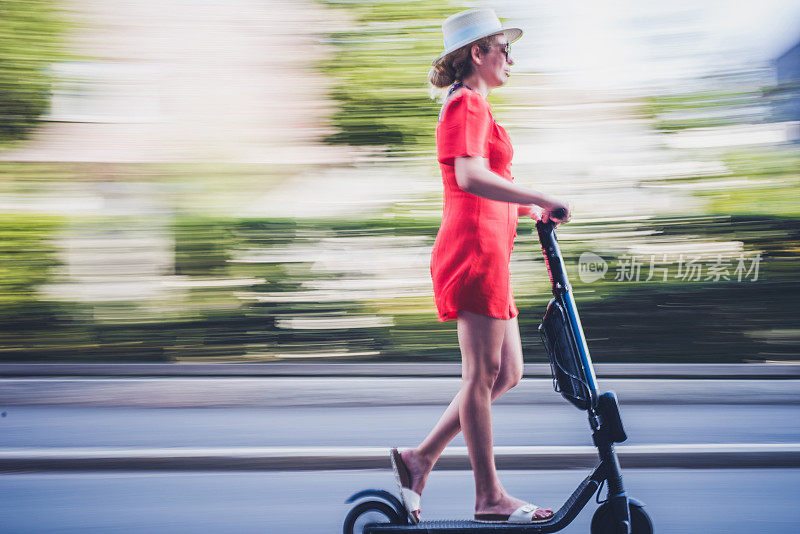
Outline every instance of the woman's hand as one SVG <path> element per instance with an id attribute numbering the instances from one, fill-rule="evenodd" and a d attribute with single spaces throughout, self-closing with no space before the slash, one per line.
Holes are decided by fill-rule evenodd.
<path id="1" fill-rule="evenodd" d="M 541 221 L 543 216 L 545 212 L 544 208 L 536 205 L 519 205 L 519 217 L 529 217 L 535 221 Z"/>
<path id="2" fill-rule="evenodd" d="M 567 203 L 553 199 L 545 208 L 540 220 L 546 223 L 549 222 L 553 222 L 555 226 L 563 222 L 568 222 L 570 218 L 570 209 Z M 563 213 L 554 214 L 560 210 L 563 210 Z"/>
<path id="3" fill-rule="evenodd" d="M 519 217 L 529 217 L 535 221 L 552 222 L 557 226 L 561 223 L 569 221 L 569 207 L 566 203 L 552 199 L 552 202 L 548 202 L 546 207 L 538 206 L 535 204 L 523 205 L 522 203 L 519 207 Z M 564 210 L 564 214 L 558 213 L 562 217 L 557 217 L 552 213 L 559 210 Z"/>
<path id="4" fill-rule="evenodd" d="M 530 216 L 534 221 L 553 222 L 556 226 L 562 222 L 567 222 L 570 217 L 570 213 L 569 206 L 565 203 L 553 199 L 551 202 L 548 202 L 546 207 L 535 205 L 519 205 L 519 216 Z M 554 216 L 553 212 L 557 211 L 562 208 L 564 212 L 561 217 Z"/>

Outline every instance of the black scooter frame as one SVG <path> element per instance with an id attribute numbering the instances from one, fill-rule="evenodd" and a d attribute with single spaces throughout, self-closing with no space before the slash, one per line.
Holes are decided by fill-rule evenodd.
<path id="1" fill-rule="evenodd" d="M 621 468 L 613 445 L 627 439 L 621 420 L 616 394 L 610 391 L 598 396 L 595 376 L 586 343 L 552 223 L 538 222 L 536 226 L 550 277 L 554 296 L 570 318 L 571 334 L 580 355 L 583 378 L 589 390 L 591 398 L 587 411 L 594 444 L 598 449 L 599 462 L 590 475 L 585 478 L 549 522 L 533 524 L 482 523 L 466 520 L 424 521 L 412 526 L 400 500 L 388 492 L 380 490 L 366 490 L 353 495 L 347 503 L 362 501 L 350 511 L 345 521 L 344 534 L 354 534 L 353 527 L 359 515 L 368 511 L 381 512 L 391 523 L 374 523 L 363 526 L 363 534 L 381 534 L 415 532 L 434 534 L 461 534 L 469 532 L 494 533 L 555 533 L 569 525 L 604 483 L 608 484 L 607 502 L 611 516 L 607 531 L 622 534 L 631 534 L 631 508 L 639 508 L 638 512 L 646 517 L 643 503 L 627 496 L 623 485 Z"/>

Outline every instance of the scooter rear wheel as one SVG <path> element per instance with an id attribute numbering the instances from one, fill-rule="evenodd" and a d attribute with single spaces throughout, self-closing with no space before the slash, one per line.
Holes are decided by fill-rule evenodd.
<path id="1" fill-rule="evenodd" d="M 606 502 L 597 509 L 593 517 L 591 524 L 591 534 L 617 534 L 615 519 L 610 503 Z M 639 506 L 631 504 L 629 508 L 631 523 L 630 534 L 653 534 L 654 528 L 652 521 L 644 509 Z"/>
<path id="2" fill-rule="evenodd" d="M 403 519 L 399 517 L 396 510 L 391 506 L 383 502 L 377 501 L 366 501 L 358 504 L 351 509 L 345 519 L 343 529 L 343 534 L 363 534 L 365 526 L 369 524 L 382 523 L 403 524 Z"/>

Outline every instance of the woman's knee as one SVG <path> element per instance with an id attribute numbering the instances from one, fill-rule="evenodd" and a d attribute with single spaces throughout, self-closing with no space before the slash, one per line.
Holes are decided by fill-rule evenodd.
<path id="1" fill-rule="evenodd" d="M 500 376 L 501 367 L 499 362 L 485 362 L 478 366 L 473 366 L 469 371 L 463 373 L 462 378 L 465 385 L 469 388 L 476 388 L 493 390 Z"/>
<path id="2" fill-rule="evenodd" d="M 507 370 L 499 374 L 495 383 L 495 389 L 501 394 L 509 390 L 518 385 L 522 378 L 523 374 L 522 368 L 519 369 Z"/>

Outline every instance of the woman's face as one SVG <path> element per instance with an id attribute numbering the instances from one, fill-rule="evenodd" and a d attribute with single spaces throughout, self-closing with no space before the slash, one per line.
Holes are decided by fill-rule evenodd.
<path id="1" fill-rule="evenodd" d="M 506 83 L 510 74 L 510 67 L 515 63 L 509 54 L 509 45 L 506 36 L 502 33 L 496 35 L 489 51 L 481 55 L 482 59 L 482 65 L 479 65 L 479 70 L 489 85 L 493 87 L 500 86 Z"/>

